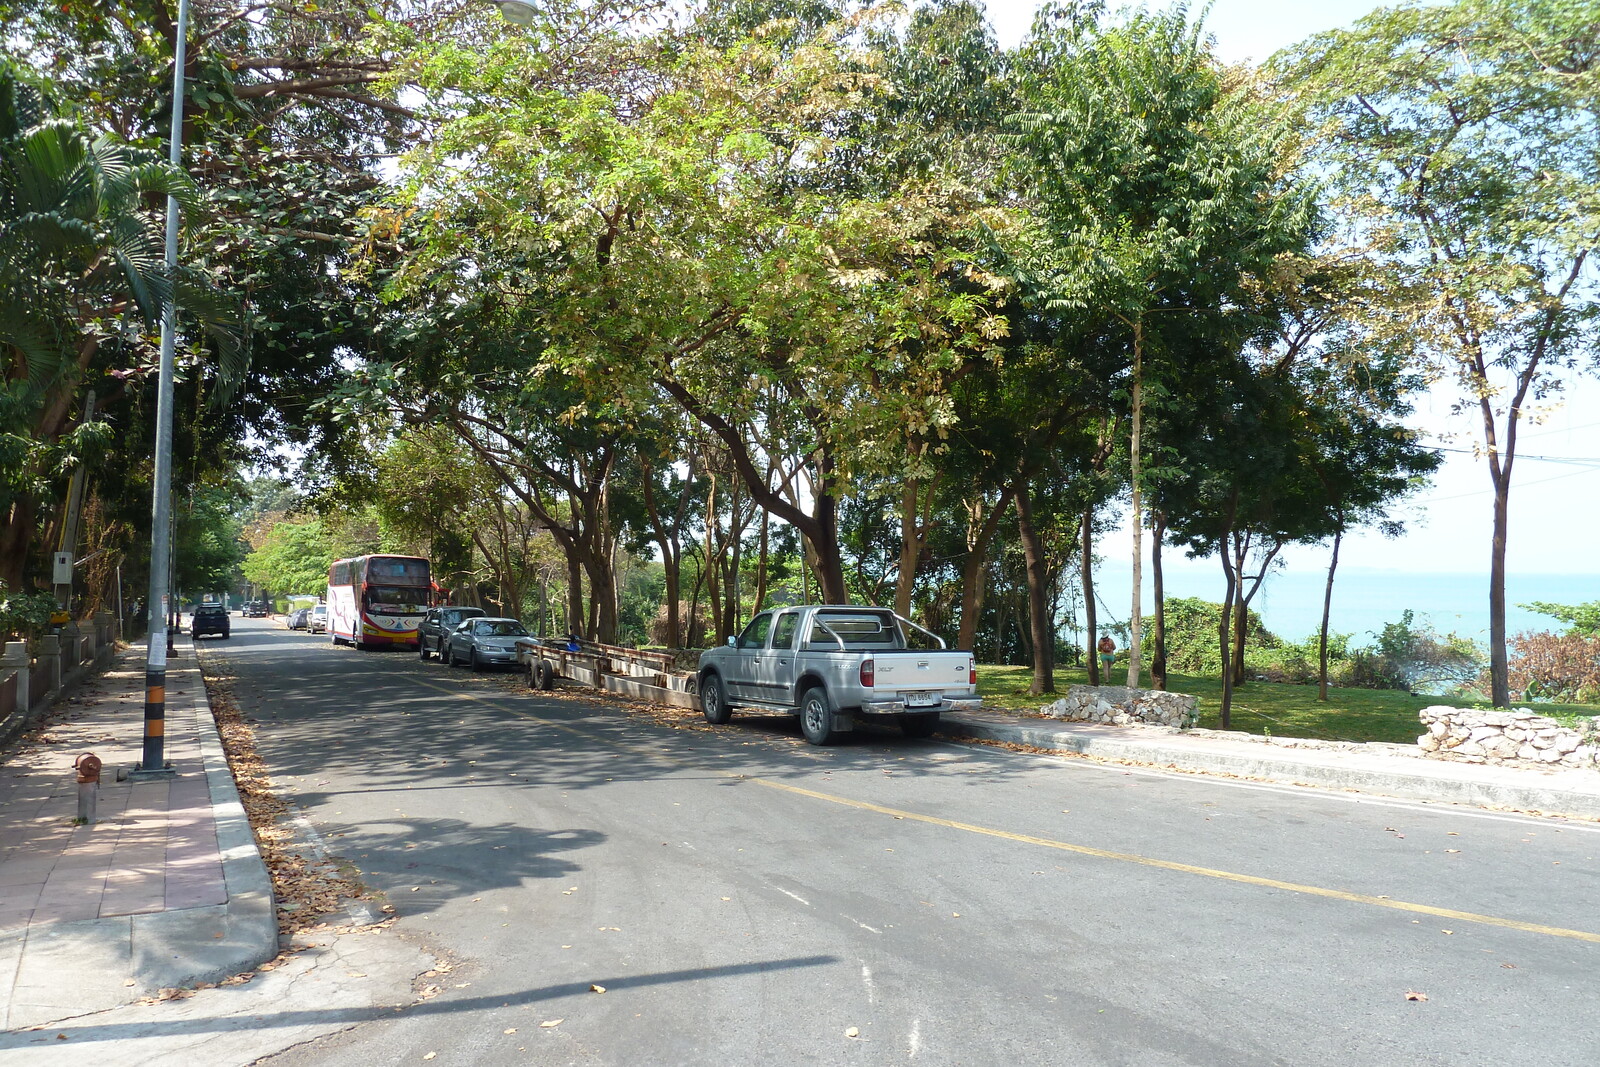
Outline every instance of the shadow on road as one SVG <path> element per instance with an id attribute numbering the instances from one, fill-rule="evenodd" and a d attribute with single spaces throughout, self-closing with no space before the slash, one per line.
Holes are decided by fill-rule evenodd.
<path id="1" fill-rule="evenodd" d="M 399 1010 L 392 1006 L 298 1010 L 155 1022 L 145 1021 L 99 1025 L 53 1024 L 44 1031 L 14 1032 L 0 1037 L 0 1051 L 58 1041 L 97 1042 L 302 1026 L 341 1027 L 378 1020 L 390 1020 L 407 1015 L 438 1015 L 497 1009 L 512 1005 L 528 1005 L 574 995 L 589 995 L 593 983 L 612 991 L 821 966 L 840 962 L 834 955 L 819 955 L 634 975 L 601 976 L 525 990 L 479 997 L 443 998 L 416 1003 Z"/>

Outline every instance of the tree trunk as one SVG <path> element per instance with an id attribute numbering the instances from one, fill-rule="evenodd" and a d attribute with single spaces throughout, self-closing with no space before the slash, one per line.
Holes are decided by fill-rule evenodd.
<path id="1" fill-rule="evenodd" d="M 8 589 L 14 592 L 27 591 L 26 580 L 28 558 L 35 519 L 35 501 L 32 495 L 24 490 L 14 499 L 4 528 L 0 530 L 0 579 Z"/>
<path id="2" fill-rule="evenodd" d="M 1492 705 L 1498 708 L 1509 708 L 1511 704 L 1508 668 L 1505 611 L 1506 552 L 1508 529 L 1508 501 L 1510 484 L 1510 461 L 1508 456 L 1502 473 L 1494 478 L 1493 533 L 1490 580 L 1490 624 L 1489 645 Z"/>
<path id="3" fill-rule="evenodd" d="M 984 600 L 983 574 L 990 544 L 997 530 L 1001 517 L 1011 501 L 1012 490 L 1008 488 L 1001 493 L 997 501 L 979 523 L 973 523 L 974 513 L 983 507 L 981 501 L 969 505 L 968 546 L 967 557 L 963 560 L 961 614 L 957 643 L 958 648 L 975 651 L 976 635 Z M 999 641 L 997 631 L 997 659 Z"/>
<path id="4" fill-rule="evenodd" d="M 757 584 L 755 593 L 753 610 L 757 612 L 761 611 L 767 598 L 769 554 L 769 535 L 770 513 L 762 509 L 758 549 Z"/>
<path id="5" fill-rule="evenodd" d="M 1097 629 L 1097 610 L 1095 598 L 1093 572 L 1093 525 L 1094 505 L 1090 504 L 1084 510 L 1080 525 L 1080 563 L 1086 626 L 1086 643 L 1087 679 L 1089 686 L 1105 685 L 1100 676 Z"/>
<path id="6" fill-rule="evenodd" d="M 1024 547 L 1030 639 L 1033 649 L 1033 666 L 1030 696 L 1054 692 L 1052 656 L 1053 641 L 1048 622 L 1046 578 L 1046 561 L 1033 521 L 1029 487 L 1020 486 L 1014 495 L 1019 535 Z"/>
<path id="7" fill-rule="evenodd" d="M 1343 526 L 1343 516 L 1342 511 L 1339 516 L 1339 527 L 1336 531 L 1326 582 L 1323 609 L 1319 633 L 1319 700 L 1326 702 L 1328 698 L 1328 639 L 1334 581 L 1342 538 Z"/>
<path id="8" fill-rule="evenodd" d="M 1134 339 L 1130 457 L 1132 548 L 1132 595 L 1127 677 L 1127 687 L 1135 689 L 1140 685 L 1142 650 L 1142 510 L 1140 453 L 1142 416 L 1142 318 L 1135 318 L 1133 325 Z"/>
<path id="9" fill-rule="evenodd" d="M 903 486 L 900 512 L 901 526 L 901 538 L 895 595 L 895 612 L 903 617 L 910 618 L 912 597 L 914 590 L 915 576 L 920 555 L 921 541 L 918 531 L 918 484 L 915 478 L 907 477 Z"/>
<path id="10" fill-rule="evenodd" d="M 1151 683 L 1154 689 L 1164 691 L 1168 688 L 1165 637 L 1164 586 L 1162 563 L 1162 549 L 1166 526 L 1164 514 L 1158 511 L 1153 516 L 1152 567 L 1154 605 L 1153 645 L 1151 669 Z"/>
<path id="11" fill-rule="evenodd" d="M 582 579 L 582 564 L 576 552 L 569 548 L 567 555 L 568 605 L 567 623 L 569 632 L 578 632 L 582 626 L 584 618 L 584 603 Z"/>
<path id="12" fill-rule="evenodd" d="M 1236 589 L 1236 577 L 1226 534 L 1219 545 L 1219 553 L 1226 576 L 1225 597 L 1219 616 L 1219 642 L 1221 661 L 1222 692 L 1219 716 L 1219 726 L 1223 729 L 1231 728 L 1231 705 L 1234 687 L 1231 660 L 1230 624 L 1232 619 Z"/>

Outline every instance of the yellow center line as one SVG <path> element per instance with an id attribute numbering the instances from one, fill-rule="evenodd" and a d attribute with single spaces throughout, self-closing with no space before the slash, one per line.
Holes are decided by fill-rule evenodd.
<path id="1" fill-rule="evenodd" d="M 1419 914 L 1459 922 L 1472 923 L 1546 936 L 1600 943 L 1600 934 L 1398 900 L 1386 897 L 1297 883 L 1115 851 L 998 829 L 885 806 L 757 777 L 724 772 L 726 776 L 774 790 L 906 820 L 1113 861 L 1307 895 Z M 688 761 L 603 738 L 580 729 L 497 703 L 502 710 L 613 747 L 682 765 Z M 486 697 L 444 688 L 424 679 L 424 683 L 441 691 L 486 702 Z"/>

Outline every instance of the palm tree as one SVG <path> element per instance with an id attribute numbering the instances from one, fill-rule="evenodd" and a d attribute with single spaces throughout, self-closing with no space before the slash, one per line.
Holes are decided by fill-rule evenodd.
<path id="1" fill-rule="evenodd" d="M 187 176 L 155 154 L 90 132 L 55 109 L 48 95 L 14 64 L 0 63 L 0 367 L 5 371 L 0 404 L 0 507 L 7 519 L 0 537 L 0 582 L 20 589 L 33 532 L 37 502 L 59 462 L 80 388 L 103 342 L 135 326 L 152 327 L 172 283 L 164 271 L 162 223 L 154 207 L 170 194 L 192 204 L 193 188 Z"/>

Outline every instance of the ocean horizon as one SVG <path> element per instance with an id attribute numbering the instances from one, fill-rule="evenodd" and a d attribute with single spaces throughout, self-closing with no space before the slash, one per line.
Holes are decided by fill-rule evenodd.
<path id="1" fill-rule="evenodd" d="M 1489 581 L 1486 573 L 1423 573 L 1355 567 L 1336 571 L 1329 630 L 1351 635 L 1354 646 L 1370 645 L 1386 624 L 1400 621 L 1405 610 L 1443 634 L 1453 633 L 1487 645 L 1489 626 Z M 1285 640 L 1298 641 L 1319 631 L 1327 571 L 1284 569 L 1270 574 L 1249 607 L 1260 615 L 1268 630 Z M 1563 631 L 1567 624 L 1518 605 L 1535 602 L 1579 604 L 1600 599 L 1600 574 L 1584 575 L 1513 573 L 1507 576 L 1507 632 L 1511 635 L 1526 631 Z M 1221 567 L 1215 560 L 1198 563 L 1189 560 L 1163 566 L 1166 598 L 1193 597 L 1220 603 L 1226 586 Z M 1098 617 L 1125 623 L 1131 601 L 1131 569 L 1126 563 L 1106 561 L 1095 572 Z M 1154 606 L 1148 565 L 1144 570 L 1143 610 L 1147 618 Z"/>

